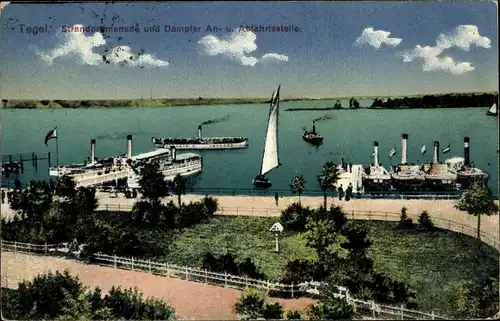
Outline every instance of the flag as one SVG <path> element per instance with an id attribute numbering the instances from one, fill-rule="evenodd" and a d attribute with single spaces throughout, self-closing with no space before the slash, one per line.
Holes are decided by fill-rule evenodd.
<path id="1" fill-rule="evenodd" d="M 392 158 L 396 153 L 396 147 L 394 147 L 391 151 L 389 157 Z"/>
<path id="2" fill-rule="evenodd" d="M 373 152 L 372 153 L 371 157 L 374 158 L 375 156 L 375 151 Z"/>
<path id="3" fill-rule="evenodd" d="M 426 146 L 424 145 L 421 149 L 421 153 L 423 156 L 426 152 Z"/>
<path id="4" fill-rule="evenodd" d="M 45 138 L 45 143 L 47 147 L 49 145 L 47 144 L 49 140 L 53 138 L 57 138 L 57 133 L 56 131 L 57 127 L 54 128 L 54 129 L 48 132 Z"/>
<path id="5" fill-rule="evenodd" d="M 448 153 L 450 150 L 450 145 L 449 145 L 444 149 L 443 150 L 443 154 L 446 153 Z"/>

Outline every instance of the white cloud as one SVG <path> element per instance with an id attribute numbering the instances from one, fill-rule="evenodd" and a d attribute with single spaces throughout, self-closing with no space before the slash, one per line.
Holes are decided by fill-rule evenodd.
<path id="1" fill-rule="evenodd" d="M 430 71 L 441 70 L 449 72 L 453 74 L 461 74 L 472 71 L 475 69 L 470 62 L 455 62 L 451 56 L 439 57 L 444 50 L 455 47 L 468 51 L 472 45 L 485 48 L 491 48 L 491 41 L 486 37 L 480 36 L 477 26 L 471 25 L 460 25 L 451 32 L 447 34 L 440 34 L 437 39 L 435 47 L 427 46 L 423 47 L 418 45 L 411 51 L 403 54 L 403 62 L 410 62 L 419 58 L 424 61 L 423 68 L 424 71 Z"/>
<path id="2" fill-rule="evenodd" d="M 267 53 L 261 57 L 261 60 L 264 61 L 283 61 L 287 62 L 288 60 L 288 56 L 275 53 Z"/>
<path id="3" fill-rule="evenodd" d="M 93 52 L 93 49 L 105 45 L 106 41 L 101 33 L 97 32 L 91 36 L 87 36 L 81 31 L 64 33 L 64 43 L 46 52 L 37 52 L 40 58 L 49 64 L 53 64 L 55 59 L 67 56 L 76 56 L 81 64 L 94 65 L 101 65 L 106 64 L 102 54 Z M 133 52 L 129 46 L 118 46 L 110 49 L 106 55 L 106 60 L 111 64 L 120 64 L 125 63 L 130 66 L 159 67 L 165 67 L 169 65 L 169 62 L 157 59 L 151 54 L 137 54 Z M 74 25 L 77 27 L 84 27 L 81 25 Z"/>
<path id="4" fill-rule="evenodd" d="M 391 32 L 380 30 L 375 31 L 373 28 L 369 27 L 370 28 L 365 28 L 362 32 L 361 36 L 355 41 L 359 45 L 368 44 L 379 50 L 382 44 L 386 44 L 388 46 L 395 47 L 401 43 L 402 39 L 398 38 L 393 38 L 389 37 Z"/>
<path id="5" fill-rule="evenodd" d="M 208 35 L 200 39 L 198 42 L 203 53 L 212 56 L 220 55 L 229 58 L 238 62 L 245 66 L 255 66 L 260 61 L 280 61 L 284 62 L 288 61 L 288 56 L 276 53 L 265 53 L 260 59 L 249 55 L 257 49 L 257 46 L 255 42 L 257 37 L 252 31 L 241 30 L 237 30 L 230 35 L 222 39 L 212 35 Z"/>

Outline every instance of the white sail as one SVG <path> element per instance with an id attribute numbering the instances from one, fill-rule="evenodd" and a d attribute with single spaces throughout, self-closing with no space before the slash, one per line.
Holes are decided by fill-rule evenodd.
<path id="1" fill-rule="evenodd" d="M 498 114 L 497 107 L 496 103 L 492 105 L 492 106 L 488 111 L 488 113 L 493 114 Z"/>
<path id="2" fill-rule="evenodd" d="M 278 148 L 278 126 L 279 104 L 279 93 L 280 87 L 278 87 L 277 93 L 273 93 L 273 97 L 271 101 L 265 144 L 262 163 L 261 171 L 261 175 L 264 175 L 280 165 L 279 161 Z"/>

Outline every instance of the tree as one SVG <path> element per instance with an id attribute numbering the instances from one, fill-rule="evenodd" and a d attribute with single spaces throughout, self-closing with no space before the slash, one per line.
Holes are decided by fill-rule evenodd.
<path id="1" fill-rule="evenodd" d="M 320 187 L 324 194 L 324 208 L 327 209 L 327 198 L 326 193 L 328 189 L 334 190 L 337 182 L 340 178 L 340 173 L 337 165 L 332 162 L 326 162 L 317 177 L 318 182 Z"/>
<path id="2" fill-rule="evenodd" d="M 153 160 L 149 162 L 140 162 L 133 165 L 134 171 L 139 177 L 138 184 L 139 182 L 141 196 L 141 200 L 135 203 L 132 215 L 134 221 L 139 225 L 144 224 L 145 219 L 150 226 L 156 226 L 160 220 L 161 214 L 164 208 L 161 202 L 161 198 L 168 196 L 168 186 L 163 174 L 160 169 L 160 166 L 158 162 Z"/>
<path id="3" fill-rule="evenodd" d="M 360 106 L 359 102 L 355 99 L 353 101 L 352 109 L 356 109 L 360 107 Z"/>
<path id="4" fill-rule="evenodd" d="M 340 101 L 338 100 L 337 100 L 334 105 L 334 109 L 342 109 L 342 105 Z"/>
<path id="5" fill-rule="evenodd" d="M 301 203 L 301 198 L 300 200 L 301 195 L 304 190 L 305 184 L 305 180 L 302 174 L 297 174 L 292 178 L 290 186 L 291 190 L 292 188 L 292 193 L 297 193 L 299 196 L 299 206 Z"/>
<path id="6" fill-rule="evenodd" d="M 305 236 L 308 245 L 316 250 L 319 262 L 326 268 L 333 268 L 337 259 L 345 259 L 348 257 L 349 251 L 341 246 L 347 242 L 347 238 L 341 234 L 347 220 L 342 212 L 340 207 L 332 207 L 330 211 L 320 210 L 315 216 L 309 217 L 307 222 Z"/>
<path id="7" fill-rule="evenodd" d="M 487 215 L 489 216 L 498 213 L 498 205 L 494 201 L 492 197 L 492 193 L 490 189 L 482 182 L 477 181 L 472 183 L 468 190 L 464 194 L 455 207 L 459 210 L 467 212 L 470 215 L 477 216 L 477 237 L 479 240 L 481 236 L 480 231 L 481 219 L 480 221 L 481 215 Z"/>
<path id="8" fill-rule="evenodd" d="M 179 174 L 177 174 L 169 185 L 172 190 L 173 190 L 175 195 L 177 195 L 178 199 L 178 205 L 181 206 L 181 195 L 184 195 L 186 192 L 186 181 L 184 177 Z"/>

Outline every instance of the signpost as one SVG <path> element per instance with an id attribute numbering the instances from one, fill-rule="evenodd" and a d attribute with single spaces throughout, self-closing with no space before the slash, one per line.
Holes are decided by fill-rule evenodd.
<path id="1" fill-rule="evenodd" d="M 279 252 L 279 236 L 283 231 L 284 229 L 282 225 L 278 222 L 275 222 L 269 230 L 275 234 L 275 251 L 278 252 Z"/>

